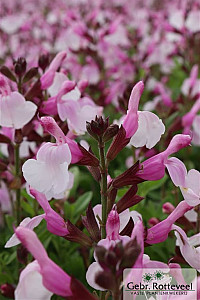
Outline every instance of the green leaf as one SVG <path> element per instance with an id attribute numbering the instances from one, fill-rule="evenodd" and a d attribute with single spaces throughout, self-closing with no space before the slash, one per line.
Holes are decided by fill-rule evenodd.
<path id="1" fill-rule="evenodd" d="M 147 181 L 140 184 L 139 187 L 137 194 L 140 196 L 145 197 L 150 191 L 155 190 L 161 187 L 167 179 L 168 177 L 166 174 L 162 179 L 155 181 Z"/>
<path id="2" fill-rule="evenodd" d="M 16 257 L 16 251 L 14 252 L 10 255 L 7 257 L 6 257 L 5 261 L 5 265 L 7 265 L 11 263 Z"/>
<path id="3" fill-rule="evenodd" d="M 74 205 L 74 214 L 76 220 L 80 215 L 87 207 L 92 198 L 93 194 L 90 190 L 89 192 L 87 192 L 80 196 L 77 200 Z"/>
<path id="4" fill-rule="evenodd" d="M 13 225 L 15 221 L 15 218 L 14 217 L 7 214 L 5 216 L 6 223 L 11 232 L 13 232 Z"/>
<path id="5" fill-rule="evenodd" d="M 71 222 L 72 221 L 74 213 L 74 204 L 70 204 L 67 200 L 64 204 L 64 212 L 66 221 L 68 218 Z"/>
<path id="6" fill-rule="evenodd" d="M 27 202 L 23 201 L 21 201 L 21 206 L 24 210 L 25 211 L 32 217 L 35 215 L 33 207 Z"/>

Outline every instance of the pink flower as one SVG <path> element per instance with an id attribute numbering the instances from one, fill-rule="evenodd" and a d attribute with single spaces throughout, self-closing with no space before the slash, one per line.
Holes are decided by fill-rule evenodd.
<path id="1" fill-rule="evenodd" d="M 188 96 L 190 93 L 192 97 L 193 97 L 199 94 L 200 92 L 200 79 L 198 79 L 198 65 L 194 65 L 191 71 L 190 76 L 190 77 L 185 79 L 181 88 L 182 93 L 186 96 Z"/>
<path id="2" fill-rule="evenodd" d="M 199 132 L 200 124 L 200 115 L 196 115 L 195 117 L 192 125 L 193 129 L 193 134 L 192 143 L 195 145 L 200 146 L 200 130 Z"/>
<path id="3" fill-rule="evenodd" d="M 168 156 L 172 154 L 189 145 L 191 141 L 191 136 L 187 135 L 178 134 L 172 138 L 169 145 L 166 150 L 148 159 L 141 164 L 141 170 L 138 171 L 136 175 L 141 178 L 147 180 L 158 180 L 164 177 L 165 172 L 165 168 L 167 165 L 169 161 L 168 160 Z"/>
<path id="4" fill-rule="evenodd" d="M 96 115 L 100 116 L 103 108 L 94 104 L 94 103 L 90 98 L 86 97 L 84 97 L 77 101 L 71 100 L 65 100 L 61 99 L 58 103 L 58 113 L 62 121 L 63 121 L 67 120 L 70 131 L 71 131 L 76 135 L 81 135 L 85 134 L 86 130 L 86 121 L 90 122 L 91 120 L 95 119 Z"/>
<path id="5" fill-rule="evenodd" d="M 19 225 L 20 226 L 32 230 L 39 225 L 42 220 L 44 219 L 45 215 L 43 214 L 41 215 L 39 215 L 32 218 L 28 217 L 23 220 Z M 7 242 L 5 245 L 5 248 L 9 248 L 17 245 L 20 244 L 20 240 L 17 237 L 16 233 L 15 232 Z"/>
<path id="6" fill-rule="evenodd" d="M 40 267 L 39 271 L 42 277 L 42 282 L 45 288 L 53 293 L 57 294 L 61 296 L 71 296 L 72 294 L 70 287 L 71 279 L 69 275 L 68 275 L 49 258 L 46 251 L 34 232 L 26 228 L 18 227 L 16 230 L 16 234 L 18 238 L 27 249 L 33 256 L 36 260 Z"/>
<path id="7" fill-rule="evenodd" d="M 68 78 L 62 73 L 57 72 L 55 75 L 54 81 L 52 85 L 49 89 L 49 92 L 52 97 L 45 105 L 45 108 L 41 111 L 47 112 L 51 112 L 53 107 L 54 111 L 55 109 L 54 105 L 56 105 L 59 116 L 62 121 L 67 120 L 69 128 L 75 135 L 80 135 L 85 134 L 86 130 L 86 121 L 90 122 L 97 115 L 101 115 L 103 108 L 99 106 L 95 105 L 95 104 L 90 98 L 86 97 L 81 98 L 81 93 L 77 86 L 76 87 L 74 82 L 68 80 Z"/>
<path id="8" fill-rule="evenodd" d="M 159 243 L 165 241 L 167 238 L 169 233 L 172 229 L 172 225 L 176 222 L 176 220 L 183 216 L 186 212 L 192 209 L 192 207 L 187 204 L 186 201 L 181 201 L 175 209 L 167 218 L 149 229 L 148 228 L 147 234 L 146 243 L 151 244 Z"/>
<path id="9" fill-rule="evenodd" d="M 195 206 L 199 204 L 200 204 L 200 172 L 194 169 L 189 170 L 187 174 L 187 170 L 183 162 L 176 158 L 172 158 L 168 160 L 167 166 L 170 176 L 172 180 L 175 185 L 180 187 L 181 191 L 186 202 L 191 206 Z"/>
<path id="10" fill-rule="evenodd" d="M 199 97 L 194 104 L 191 110 L 186 114 L 182 117 L 182 124 L 184 128 L 184 134 L 189 134 L 190 130 L 191 127 L 196 116 L 198 112 L 199 110 L 200 112 L 200 97 Z"/>
<path id="11" fill-rule="evenodd" d="M 108 249 L 112 246 L 113 246 L 121 240 L 124 246 L 129 240 L 130 242 L 130 237 L 126 236 L 121 236 L 119 235 L 120 225 L 120 220 L 117 211 L 113 210 L 111 210 L 108 216 L 106 224 L 106 234 L 107 234 L 106 238 L 99 241 L 97 245 L 99 246 L 103 246 L 104 248 Z M 103 270 L 101 266 L 100 266 L 98 262 L 93 262 L 89 267 L 86 274 L 86 278 L 89 285 L 98 290 L 100 290 L 104 291 L 105 289 L 101 288 L 95 281 L 95 276 L 98 272 Z M 94 257 L 96 261 L 96 256 L 94 252 Z"/>
<path id="12" fill-rule="evenodd" d="M 0 112 L 1 110 L 0 119 L 0 125 L 3 126 L 8 127 L 12 127 L 16 129 L 20 129 L 21 128 L 29 122 L 34 116 L 37 109 L 37 106 L 33 103 L 29 101 L 26 101 L 24 97 L 18 92 L 11 92 L 10 88 L 6 79 L 3 75 L 0 74 L 0 89 L 1 93 L 0 98 Z"/>
<path id="13" fill-rule="evenodd" d="M 119 232 L 120 232 L 124 229 L 128 222 L 131 217 L 135 225 L 139 220 L 143 219 L 142 218 L 141 214 L 136 211 L 132 210 L 131 212 L 129 209 L 127 209 L 120 213 L 119 214 L 120 227 Z M 101 204 L 97 204 L 93 209 L 95 217 L 98 215 L 101 219 L 102 210 L 102 206 Z M 96 217 L 97 223 L 98 224 L 100 223 Z"/>
<path id="14" fill-rule="evenodd" d="M 15 231 L 17 237 L 21 242 L 33 256 L 36 261 L 31 267 L 27 270 L 31 272 L 39 272 L 42 277 L 42 284 L 41 281 L 41 277 L 37 274 L 33 274 L 36 276 L 30 276 L 30 278 L 27 278 L 29 272 L 25 271 L 24 272 L 17 288 L 17 293 L 21 292 L 21 296 L 28 292 L 24 289 L 28 286 L 30 291 L 35 288 L 38 291 L 38 282 L 41 289 L 40 295 L 46 293 L 46 298 L 48 295 L 46 289 L 52 293 L 59 295 L 63 297 L 72 297 L 73 300 L 79 299 L 88 300 L 95 300 L 96 298 L 88 292 L 84 286 L 78 281 L 74 278 L 71 277 L 66 273 L 48 257 L 47 253 L 37 236 L 32 230 L 19 226 Z M 32 297 L 32 294 L 29 296 Z"/>
<path id="15" fill-rule="evenodd" d="M 60 66 L 61 66 L 67 55 L 66 51 L 60 51 L 55 57 L 51 63 L 47 71 L 41 76 L 40 80 L 41 84 L 41 88 L 44 90 L 50 87 L 52 84 L 53 83 L 56 72 Z"/>
<path id="16" fill-rule="evenodd" d="M 47 229 L 52 233 L 56 235 L 62 236 L 66 236 L 69 233 L 65 222 L 63 218 L 57 213 L 52 209 L 46 197 L 42 194 L 33 189 L 30 189 L 30 193 L 34 196 L 40 205 L 43 209 L 45 213 L 44 217 L 42 217 L 46 220 L 47 224 Z"/>
<path id="17" fill-rule="evenodd" d="M 179 226 L 173 225 L 171 230 L 175 230 L 175 234 L 177 239 L 177 243 L 180 248 L 181 253 L 184 258 L 190 266 L 194 268 L 199 272 L 200 272 L 200 233 L 197 234 L 189 238 L 187 237 L 185 233 Z M 195 246 L 198 246 L 196 249 Z"/>
<path id="18" fill-rule="evenodd" d="M 42 145 L 36 155 L 36 159 L 30 159 L 26 161 L 22 167 L 22 170 L 24 177 L 30 186 L 40 192 L 45 194 L 45 196 L 49 199 L 53 197 L 58 198 L 63 197 L 63 194 L 70 185 L 70 176 L 68 171 L 68 167 L 71 161 L 71 153 L 65 137 L 62 131 L 53 119 L 48 117 L 41 118 L 41 123 L 45 129 L 49 131 L 56 139 L 56 143 L 51 143 L 49 142 Z"/>
<path id="19" fill-rule="evenodd" d="M 144 85 L 142 81 L 139 81 L 133 88 L 130 97 L 128 105 L 128 109 L 127 114 L 123 122 L 123 126 L 126 131 L 126 138 L 128 138 L 132 137 L 137 130 L 138 128 L 138 111 L 139 101 L 142 94 L 143 93 Z"/>
<path id="20" fill-rule="evenodd" d="M 40 266 L 36 260 L 32 261 L 34 262 L 29 263 L 26 267 L 20 274 L 19 281 L 17 286 L 15 290 L 15 298 L 16 300 L 29 299 L 31 298 L 39 300 L 50 300 L 53 293 L 46 289 L 42 281 L 42 275 L 40 274 L 41 270 Z"/>
<path id="21" fill-rule="evenodd" d="M 126 116 L 121 118 L 123 126 L 126 131 L 126 138 L 131 138 L 130 143 L 132 145 L 135 147 L 141 147 L 145 146 L 150 149 L 160 140 L 161 136 L 165 131 L 165 127 L 161 119 L 158 118 L 154 113 L 147 111 L 138 111 L 139 101 L 144 88 L 144 85 L 142 81 L 140 81 L 133 87 L 129 101 L 128 110 Z"/>
<path id="22" fill-rule="evenodd" d="M 157 143 L 160 139 L 162 134 L 164 134 L 165 130 L 165 127 L 161 119 L 158 118 L 158 116 L 151 112 L 147 111 L 139 111 L 138 114 L 138 128 L 134 135 L 132 137 L 129 143 L 135 147 L 141 147 L 145 146 L 149 149 L 153 148 Z"/>

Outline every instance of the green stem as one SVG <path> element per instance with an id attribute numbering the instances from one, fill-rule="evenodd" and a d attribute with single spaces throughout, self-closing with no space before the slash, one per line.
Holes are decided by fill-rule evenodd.
<path id="1" fill-rule="evenodd" d="M 17 180 L 17 185 L 19 184 L 20 172 L 20 161 L 19 152 L 20 144 L 16 144 L 15 147 L 15 176 Z M 21 207 L 20 202 L 21 194 L 20 187 L 16 189 L 16 209 L 17 221 L 17 225 L 19 225 L 21 218 Z"/>
<path id="2" fill-rule="evenodd" d="M 105 299 L 106 295 L 106 292 L 104 291 L 100 291 L 100 298 L 101 300 L 105 300 L 106 298 Z"/>
<path id="3" fill-rule="evenodd" d="M 101 197 L 102 211 L 102 215 L 101 234 L 101 238 L 104 239 L 106 238 L 106 230 L 107 212 L 107 169 L 105 159 L 105 146 L 104 141 L 103 143 L 100 137 L 99 146 L 100 161 L 101 177 Z"/>

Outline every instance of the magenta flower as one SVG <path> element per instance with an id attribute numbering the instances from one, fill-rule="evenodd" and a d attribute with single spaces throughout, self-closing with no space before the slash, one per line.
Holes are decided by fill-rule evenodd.
<path id="1" fill-rule="evenodd" d="M 41 273 L 42 279 L 43 284 L 47 289 L 53 293 L 63 296 L 71 296 L 72 294 L 70 287 L 71 278 L 59 267 L 48 257 L 46 251 L 34 232 L 28 229 L 19 226 L 16 230 L 16 234 L 18 238 L 27 249 L 31 253 L 38 263 L 40 268 L 39 272 Z"/>
<path id="2" fill-rule="evenodd" d="M 199 97 L 194 104 L 191 110 L 186 114 L 182 117 L 182 124 L 184 128 L 184 129 L 183 133 L 185 134 L 189 134 L 191 126 L 192 126 L 196 116 L 198 112 L 199 110 L 200 112 L 200 97 Z"/>
<path id="3" fill-rule="evenodd" d="M 30 121 L 34 116 L 36 112 L 37 108 L 37 106 L 33 103 L 29 101 L 26 101 L 24 97 L 20 93 L 15 91 L 11 92 L 7 79 L 2 75 L 0 74 L 0 112 L 1 110 L 0 117 L 0 125 L 3 126 L 8 127 L 12 127 L 16 129 L 20 129 Z"/>
<path id="4" fill-rule="evenodd" d="M 181 90 L 184 95 L 186 96 L 191 95 L 193 97 L 199 94 L 200 92 L 200 79 L 198 79 L 198 65 L 194 65 L 191 71 L 190 76 L 190 77 L 184 80 Z"/>
<path id="5" fill-rule="evenodd" d="M 57 213 L 52 209 L 47 199 L 44 195 L 33 189 L 30 189 L 30 193 L 34 196 L 40 205 L 43 209 L 45 213 L 44 217 L 42 217 L 46 220 L 47 224 L 47 229 L 52 233 L 56 235 L 63 236 L 67 235 L 69 233 L 65 222 L 63 218 Z"/>
<path id="6" fill-rule="evenodd" d="M 145 146 L 150 149 L 160 140 L 161 136 L 165 131 L 165 127 L 161 119 L 158 118 L 154 113 L 147 111 L 138 111 L 139 101 L 143 91 L 144 85 L 142 81 L 140 81 L 133 87 L 129 101 L 128 110 L 126 116 L 121 118 L 120 123 L 122 122 L 124 128 L 126 132 L 126 138 L 131 138 L 129 143 L 135 147 L 141 147 Z"/>
<path id="7" fill-rule="evenodd" d="M 191 136 L 187 135 L 178 134 L 172 138 L 169 145 L 166 150 L 148 159 L 141 164 L 141 168 L 137 173 L 136 175 L 141 178 L 145 180 L 158 180 L 165 176 L 165 167 L 167 166 L 168 162 L 168 156 L 172 154 L 189 145 L 191 141 Z"/>
<path id="8" fill-rule="evenodd" d="M 187 204 L 186 201 L 183 201 L 178 204 L 178 205 L 174 210 L 167 218 L 149 229 L 148 228 L 147 234 L 146 243 L 151 244 L 159 243 L 165 241 L 167 238 L 169 233 L 172 229 L 172 225 L 176 222 L 176 220 L 183 216 L 186 212 L 192 209 L 192 207 Z"/>
<path id="9" fill-rule="evenodd" d="M 66 273 L 48 257 L 47 253 L 37 236 L 32 230 L 19 226 L 15 232 L 18 238 L 21 242 L 33 256 L 36 261 L 29 269 L 30 272 L 34 271 L 39 273 L 42 277 L 42 284 L 41 281 L 41 277 L 37 275 L 28 277 L 28 271 L 24 272 L 20 281 L 17 288 L 17 293 L 21 292 L 21 295 L 25 295 L 35 287 L 36 282 L 39 282 L 39 286 L 43 290 L 37 293 L 46 294 L 46 298 L 50 296 L 45 289 L 52 293 L 59 295 L 63 297 L 72 297 L 71 300 L 81 299 L 86 300 L 95 300 L 95 297 L 88 292 L 83 285 L 74 278 L 71 277 Z M 26 288 L 27 285 L 30 287 L 27 292 Z M 32 297 L 32 293 L 27 296 Z"/>
<path id="10" fill-rule="evenodd" d="M 107 234 L 106 238 L 99 241 L 97 245 L 99 246 L 103 246 L 104 248 L 108 249 L 112 246 L 113 246 L 120 241 L 122 241 L 123 246 L 124 245 L 128 242 L 129 242 L 131 238 L 127 236 L 121 236 L 119 235 L 120 225 L 120 219 L 118 214 L 116 210 L 111 210 L 108 216 L 106 224 L 106 234 Z M 98 290 L 100 290 L 104 291 L 105 289 L 99 286 L 95 281 L 95 277 L 98 272 L 103 270 L 99 263 L 97 262 L 93 262 L 89 267 L 86 274 L 86 278 L 89 285 Z M 94 257 L 96 261 L 96 256 L 94 252 Z"/>
<path id="11" fill-rule="evenodd" d="M 58 53 L 51 63 L 47 71 L 41 76 L 40 80 L 41 84 L 41 88 L 44 90 L 50 87 L 52 84 L 53 83 L 56 72 L 60 66 L 61 66 L 67 55 L 66 51 L 62 51 Z"/>
<path id="12" fill-rule="evenodd" d="M 126 138 L 128 138 L 132 137 L 137 130 L 138 128 L 138 111 L 139 101 L 142 94 L 143 93 L 144 85 L 142 81 L 139 81 L 133 88 L 129 99 L 127 115 L 125 117 L 123 121 L 123 126 L 126 131 Z"/>

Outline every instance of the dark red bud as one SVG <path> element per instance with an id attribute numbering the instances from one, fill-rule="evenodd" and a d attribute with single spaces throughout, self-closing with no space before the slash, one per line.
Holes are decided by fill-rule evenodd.
<path id="1" fill-rule="evenodd" d="M 28 251 L 27 250 L 23 245 L 20 245 L 17 250 L 17 258 L 19 262 L 23 264 L 27 264 Z"/>
<path id="2" fill-rule="evenodd" d="M 2 284 L 0 288 L 1 292 L 2 295 L 7 298 L 14 299 L 14 293 L 15 289 L 14 288 L 11 284 L 7 283 L 3 284 Z"/>
<path id="3" fill-rule="evenodd" d="M 115 279 L 112 274 L 112 273 L 108 271 L 106 272 L 102 271 L 104 272 L 98 272 L 95 277 L 95 280 L 96 284 L 97 284 L 103 288 L 107 290 L 114 290 L 115 286 Z"/>
<path id="4" fill-rule="evenodd" d="M 16 75 L 21 76 L 26 72 L 26 68 L 27 64 L 25 58 L 21 57 L 17 59 L 18 60 L 14 62 L 14 70 Z"/>
<path id="5" fill-rule="evenodd" d="M 23 140 L 23 136 L 22 131 L 21 129 L 16 129 L 15 132 L 15 143 L 17 144 L 21 144 Z"/>
<path id="6" fill-rule="evenodd" d="M 43 71 L 43 73 L 49 64 L 49 54 L 42 54 L 39 58 L 38 64 L 39 66 Z"/>

